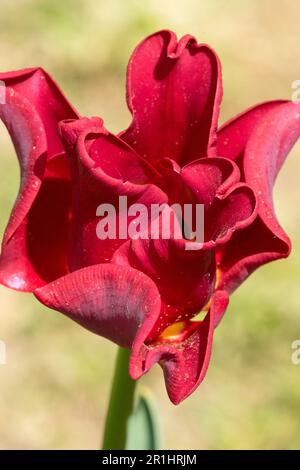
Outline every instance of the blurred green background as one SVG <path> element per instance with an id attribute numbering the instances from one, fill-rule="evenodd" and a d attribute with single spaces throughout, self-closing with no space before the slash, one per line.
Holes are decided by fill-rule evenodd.
<path id="1" fill-rule="evenodd" d="M 117 131 L 127 126 L 130 119 L 124 100 L 125 68 L 131 51 L 144 36 L 163 27 L 173 29 L 179 36 L 186 33 L 194 34 L 200 42 L 207 42 L 216 49 L 223 63 L 224 95 L 221 122 L 256 102 L 277 98 L 291 98 L 291 82 L 300 78 L 299 0 L 144 0 L 1 0 L 0 29 L 0 70 L 4 71 L 30 66 L 41 65 L 55 77 L 66 94 L 83 115 L 102 115 L 109 130 Z M 206 380 L 193 396 L 177 408 L 167 400 L 160 368 L 156 367 L 142 380 L 153 389 L 163 426 L 165 449 L 259 449 L 300 448 L 300 367 L 291 363 L 291 342 L 300 338 L 300 298 L 299 291 L 300 269 L 300 157 L 299 143 L 293 151 L 281 174 L 276 188 L 275 199 L 279 219 L 293 240 L 294 250 L 289 259 L 266 266 L 252 276 L 233 296 L 225 319 L 216 332 L 212 359 Z M 67 449 L 72 448 L 97 449 L 101 437 L 116 350 L 114 345 L 82 329 L 58 313 L 43 308 L 28 294 L 20 294 L 0 287 L 0 338 L 7 343 L 7 365 L 0 365 L 0 449 Z M 2 233 L 18 188 L 18 169 L 13 149 L 5 129 L 0 127 L 0 228 Z"/>

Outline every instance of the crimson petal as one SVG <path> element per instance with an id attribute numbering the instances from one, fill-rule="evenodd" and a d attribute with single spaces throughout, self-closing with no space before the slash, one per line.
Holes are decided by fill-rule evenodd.
<path id="1" fill-rule="evenodd" d="M 182 169 L 170 159 L 165 159 L 160 162 L 159 171 L 163 174 L 168 194 L 172 203 L 179 203 L 182 207 L 189 202 L 195 210 L 196 204 L 204 204 L 204 249 L 213 248 L 218 245 L 228 242 L 234 232 L 249 226 L 256 216 L 256 198 L 250 186 L 239 183 L 240 173 L 237 165 L 231 160 L 224 158 L 213 157 L 194 161 Z"/>
<path id="2" fill-rule="evenodd" d="M 100 217 L 96 217 L 96 210 L 102 204 L 110 204 L 116 209 L 117 219 L 119 215 L 125 223 L 130 223 L 126 212 L 119 213 L 119 196 L 126 196 L 128 207 L 134 203 L 144 204 L 148 209 L 152 203 L 160 204 L 167 201 L 167 196 L 153 182 L 159 177 L 151 165 L 140 158 L 138 154 L 119 138 L 109 133 L 103 126 L 102 120 L 98 118 L 81 118 L 83 119 L 60 123 L 60 130 L 68 152 L 71 156 L 73 181 L 73 218 L 72 225 L 73 241 L 70 250 L 70 264 L 71 270 L 76 270 L 86 266 L 103 263 L 109 261 L 116 249 L 126 241 L 127 237 L 119 237 L 117 233 L 115 238 L 102 240 L 97 237 L 97 227 Z M 117 223 L 117 232 L 120 227 Z"/>
<path id="3" fill-rule="evenodd" d="M 148 343 L 155 341 L 166 328 L 178 321 L 183 321 L 194 316 L 207 304 L 214 290 L 216 270 L 214 250 L 206 250 L 186 251 L 184 240 L 176 240 L 172 239 L 144 240 L 131 240 L 122 245 L 114 254 L 112 261 L 118 265 L 129 266 L 142 271 L 155 282 L 159 290 L 162 301 L 161 312 L 147 339 Z"/>
<path id="4" fill-rule="evenodd" d="M 160 308 L 160 297 L 154 282 L 142 273 L 130 268 L 108 264 L 101 264 L 88 267 L 75 271 L 36 290 L 35 295 L 40 301 L 48 307 L 63 313 L 82 326 L 99 335 L 107 338 L 123 347 L 130 347 L 139 329 L 149 316 L 156 317 Z"/>
<path id="5" fill-rule="evenodd" d="M 153 317 L 148 317 L 139 332 L 133 344 L 130 365 L 130 374 L 134 379 L 138 379 L 144 374 L 156 363 L 160 363 L 163 369 L 166 383 L 167 391 L 171 401 L 176 405 L 188 397 L 199 385 L 203 380 L 206 374 L 210 359 L 214 328 L 225 311 L 228 304 L 228 294 L 223 291 L 218 291 L 213 295 L 210 309 L 204 320 L 198 323 L 196 331 L 190 336 L 182 342 L 170 344 L 153 344 L 147 345 L 145 341 L 153 327 Z"/>
<path id="6" fill-rule="evenodd" d="M 175 33 L 165 30 L 154 34 L 145 39 L 135 50 L 129 62 L 127 74 L 127 100 L 129 108 L 133 116 L 132 124 L 125 132 L 121 134 L 121 138 L 127 142 L 141 155 L 151 160 L 157 160 L 163 158 L 171 158 L 183 164 L 200 157 L 215 154 L 215 135 L 222 92 L 221 77 L 221 68 L 218 57 L 206 44 L 198 44 L 193 36 L 185 35 L 178 43 Z"/>
<path id="7" fill-rule="evenodd" d="M 63 147 L 57 131 L 57 124 L 61 119 L 77 117 L 77 113 L 69 103 L 53 80 L 41 69 L 26 69 L 15 72 L 0 74 L 0 79 L 5 83 L 5 103 L 0 104 L 0 116 L 9 131 L 17 153 L 21 169 L 21 183 L 18 197 L 3 239 L 2 252 L 0 262 L 0 282 L 9 287 L 21 290 L 30 291 L 46 282 L 52 277 L 62 272 L 62 263 L 61 248 L 67 235 L 64 229 L 66 225 L 68 198 L 68 172 L 66 160 L 59 164 L 58 160 L 64 160 Z M 46 212 L 45 207 L 37 218 L 30 211 L 33 205 L 42 206 L 39 197 L 41 193 L 41 200 L 51 207 L 51 214 L 58 208 L 58 213 L 54 220 L 62 223 L 61 231 L 53 226 L 53 221 Z M 56 160 L 51 166 L 51 179 L 55 177 L 57 188 L 53 182 L 42 187 L 47 165 L 52 157 Z M 61 200 L 56 200 L 59 194 L 63 196 Z M 65 188 L 61 190 L 62 183 L 65 182 Z M 54 250 L 50 255 L 49 248 Z"/>
<path id="8" fill-rule="evenodd" d="M 272 201 L 272 191 L 278 173 L 286 157 L 294 144 L 300 136 L 300 104 L 279 101 L 263 104 L 251 109 L 225 125 L 219 132 L 219 138 L 218 151 L 225 153 L 228 158 L 233 158 L 239 163 L 245 182 L 251 185 L 256 195 L 258 202 L 258 216 L 252 225 L 234 235 L 228 245 L 224 247 L 219 254 L 221 276 L 219 287 L 231 291 L 239 286 L 242 281 L 258 267 L 272 260 L 287 257 L 290 251 L 290 240 L 278 223 Z"/>

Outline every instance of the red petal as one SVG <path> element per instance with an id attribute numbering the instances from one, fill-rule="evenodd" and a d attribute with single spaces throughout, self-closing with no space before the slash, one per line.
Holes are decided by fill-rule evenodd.
<path id="1" fill-rule="evenodd" d="M 205 240 L 207 240 L 203 247 L 218 246 L 223 245 L 228 242 L 235 233 L 236 232 L 244 229 L 252 223 L 256 217 L 257 211 L 257 201 L 252 189 L 248 185 L 240 183 L 235 185 L 225 194 L 221 197 L 217 197 L 207 212 L 204 222 L 205 224 Z"/>
<path id="2" fill-rule="evenodd" d="M 71 122 L 61 123 L 61 132 L 68 148 L 72 155 L 73 179 L 74 183 L 73 194 L 73 243 L 71 249 L 71 271 L 90 265 L 102 263 L 109 261 L 115 251 L 126 239 L 119 238 L 102 240 L 97 237 L 96 227 L 100 220 L 96 213 L 97 207 L 101 204 L 112 204 L 116 210 L 117 217 L 120 215 L 118 211 L 119 203 L 119 196 L 128 196 L 128 207 L 134 203 L 140 203 L 148 207 L 153 203 L 161 204 L 167 200 L 167 196 L 156 186 L 150 182 L 158 177 L 154 169 L 124 142 L 111 134 L 103 128 L 102 121 L 97 118 L 90 119 L 85 118 Z"/>
<path id="3" fill-rule="evenodd" d="M 220 267 L 221 271 L 220 288 L 232 291 L 250 274 L 258 267 L 270 261 L 288 256 L 290 249 L 290 240 L 278 223 L 274 210 L 272 199 L 272 191 L 278 173 L 288 153 L 300 135 L 300 105 L 286 102 L 274 102 L 264 104 L 250 110 L 239 117 L 231 121 L 220 130 L 219 139 L 219 152 L 224 151 L 227 157 L 238 159 L 245 181 L 254 189 L 258 202 L 258 216 L 254 223 L 246 229 L 234 235 L 229 243 L 220 254 Z"/>
<path id="4" fill-rule="evenodd" d="M 37 206 L 41 205 L 37 199 L 44 177 L 47 161 L 53 157 L 63 152 L 63 147 L 57 131 L 57 124 L 60 119 L 77 116 L 76 112 L 71 106 L 52 79 L 42 69 L 28 69 L 15 72 L 0 74 L 0 79 L 6 84 L 6 103 L 0 105 L 0 116 L 9 131 L 17 152 L 21 169 L 21 186 L 17 200 L 4 236 L 0 266 L 0 282 L 10 287 L 22 290 L 32 290 L 45 282 L 44 273 L 48 280 L 52 273 L 61 272 L 61 262 L 59 253 L 55 251 L 49 257 L 48 234 L 51 240 L 51 249 L 55 246 L 54 240 L 56 235 L 58 247 L 63 244 L 64 230 L 60 231 L 53 227 L 53 221 L 46 215 L 47 205 L 44 209 L 43 219 L 39 219 L 36 223 L 32 223 L 35 217 L 29 213 L 35 200 Z M 53 185 L 49 184 L 44 187 L 41 198 L 49 205 L 59 203 L 56 198 L 52 199 L 55 194 L 67 194 L 67 189 L 61 193 L 53 189 Z M 56 162 L 52 167 L 52 178 L 55 173 L 57 179 L 66 180 L 66 164 L 60 165 Z M 44 267 L 40 273 L 40 266 L 36 266 L 36 260 L 40 257 L 34 255 L 36 248 L 43 257 Z M 47 259 L 51 264 L 47 275 Z M 56 256 L 58 261 L 58 267 L 54 267 Z M 62 201 L 63 211 L 65 204 L 65 197 Z M 38 248 L 35 239 L 39 239 Z M 52 187 L 51 191 L 47 192 L 47 188 Z M 41 233 L 41 224 L 44 225 Z M 30 234 L 28 227 L 30 222 Z"/>
<path id="5" fill-rule="evenodd" d="M 153 341 L 169 326 L 175 322 L 187 319 L 195 315 L 207 304 L 214 290 L 216 269 L 215 262 L 215 250 L 197 251 L 185 251 L 185 243 L 180 240 L 160 240 L 132 240 L 125 243 L 114 255 L 113 262 L 119 265 L 130 266 L 143 272 L 155 282 L 159 290 L 162 301 L 162 306 L 160 314 L 146 341 Z"/>
<path id="6" fill-rule="evenodd" d="M 154 282 L 142 273 L 127 267 L 105 264 L 84 268 L 69 274 L 35 291 L 36 297 L 48 307 L 60 311 L 82 326 L 95 333 L 107 338 L 123 347 L 132 347 L 132 353 L 130 363 L 130 374 L 135 380 L 145 373 L 159 360 L 164 370 L 167 390 L 173 403 L 177 404 L 193 392 L 204 378 L 209 362 L 211 350 L 213 331 L 215 325 L 226 309 L 228 302 L 228 295 L 224 292 L 218 291 L 213 296 L 210 310 L 203 322 L 199 322 L 196 329 L 192 335 L 180 344 L 164 345 L 146 345 L 145 341 L 158 318 L 161 307 L 160 295 Z"/>
<path id="7" fill-rule="evenodd" d="M 170 203 L 188 204 L 192 204 L 195 210 L 196 204 L 204 204 L 204 249 L 213 248 L 217 245 L 227 242 L 235 231 L 248 227 L 256 216 L 256 198 L 251 188 L 247 185 L 238 183 L 240 176 L 240 172 L 236 164 L 227 158 L 199 159 L 185 166 L 182 170 L 171 160 L 162 160 L 158 168 L 163 175 Z"/>
<path id="8" fill-rule="evenodd" d="M 215 135 L 222 92 L 220 63 L 216 55 L 207 45 L 197 44 L 194 37 L 186 35 L 178 43 L 175 34 L 169 31 L 161 31 L 146 38 L 135 50 L 129 62 L 127 76 L 127 99 L 129 108 L 133 116 L 133 121 L 128 130 L 121 134 L 122 139 L 129 143 L 139 154 L 153 160 L 164 158 L 172 158 L 182 164 L 207 155 L 214 155 Z"/>
<path id="9" fill-rule="evenodd" d="M 174 404 L 178 404 L 192 393 L 204 379 L 209 363 L 212 345 L 214 327 L 225 311 L 228 304 L 228 296 L 225 292 L 217 291 L 213 296 L 210 311 L 202 322 L 200 322 L 196 331 L 183 342 L 165 345 L 161 344 L 148 345 L 144 342 L 153 327 L 153 319 L 149 316 L 139 331 L 132 348 L 132 353 L 130 363 L 130 373 L 133 379 L 137 379 L 148 371 L 154 364 L 159 362 L 164 371 L 166 385 L 169 397 Z"/>
<path id="10" fill-rule="evenodd" d="M 286 102 L 281 100 L 266 102 L 255 106 L 236 116 L 222 125 L 218 131 L 217 138 L 217 156 L 228 158 L 236 161 L 240 164 L 249 138 L 254 129 L 261 119 L 265 118 L 269 111 L 274 110 Z"/>
<path id="11" fill-rule="evenodd" d="M 160 298 L 155 284 L 145 275 L 133 269 L 108 264 L 87 267 L 71 273 L 35 291 L 36 297 L 48 307 L 60 311 L 90 331 L 107 338 L 123 347 L 130 347 L 142 323 L 147 321 L 148 317 L 155 318 L 160 310 Z"/>
<path id="12" fill-rule="evenodd" d="M 238 167 L 230 160 L 222 158 L 211 158 L 209 159 L 200 159 L 184 167 L 181 172 L 182 179 L 188 186 L 194 195 L 198 203 L 201 203 L 208 207 L 212 204 L 216 197 L 223 197 L 226 192 L 235 184 L 240 180 L 240 173 Z"/>

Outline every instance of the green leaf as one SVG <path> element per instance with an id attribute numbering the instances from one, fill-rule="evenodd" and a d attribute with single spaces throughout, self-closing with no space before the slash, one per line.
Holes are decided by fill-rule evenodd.
<path id="1" fill-rule="evenodd" d="M 158 418 L 150 392 L 146 389 L 138 392 L 138 394 L 135 409 L 129 420 L 128 424 L 127 433 L 126 450 L 160 450 L 160 431 L 158 422 Z"/>

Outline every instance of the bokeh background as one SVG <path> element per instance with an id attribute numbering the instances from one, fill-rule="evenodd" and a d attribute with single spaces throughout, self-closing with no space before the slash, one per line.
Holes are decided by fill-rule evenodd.
<path id="1" fill-rule="evenodd" d="M 0 70 L 5 71 L 30 66 L 41 65 L 55 77 L 66 94 L 83 115 L 102 115 L 108 128 L 117 131 L 127 126 L 130 119 L 124 100 L 125 68 L 129 56 L 138 41 L 151 32 L 166 27 L 174 30 L 179 36 L 186 33 L 194 34 L 200 42 L 207 42 L 217 50 L 223 64 L 224 94 L 221 122 L 256 102 L 277 98 L 291 98 L 291 82 L 300 78 L 299 0 L 108 0 L 1 0 L 0 17 Z M 275 193 L 275 201 L 279 218 L 293 240 L 294 250 L 289 259 L 266 266 L 252 276 L 233 296 L 226 317 L 216 332 L 212 360 L 206 380 L 193 396 L 177 408 L 167 400 L 160 368 L 156 366 L 143 381 L 152 388 L 164 431 L 164 449 L 294 449 L 300 447 L 300 367 L 291 363 L 291 343 L 300 337 L 300 157 L 299 143 L 290 156 L 279 178 Z M 60 314 L 43 308 L 28 294 L 20 294 L 0 287 L 0 338 L 7 343 L 7 365 L 0 365 L 0 449 L 97 449 L 101 438 L 116 348 L 107 341 L 83 330 Z M 3 125 L 0 130 L 0 229 L 2 233 L 18 188 L 19 171 L 13 149 Z"/>

